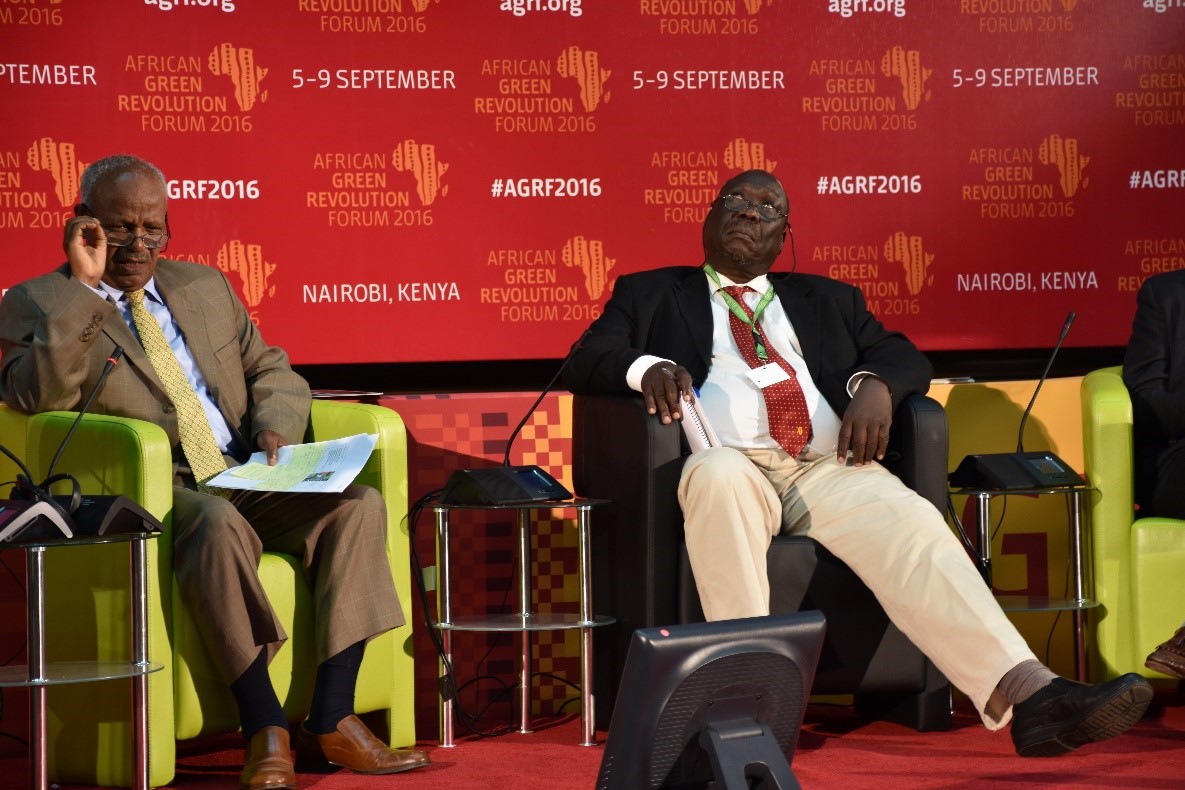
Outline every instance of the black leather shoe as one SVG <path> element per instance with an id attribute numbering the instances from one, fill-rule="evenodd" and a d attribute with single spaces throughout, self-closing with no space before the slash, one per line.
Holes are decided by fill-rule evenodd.
<path id="1" fill-rule="evenodd" d="M 1014 707 L 1011 734 L 1017 753 L 1025 757 L 1050 757 L 1067 753 L 1089 743 L 1103 741 L 1124 733 L 1142 717 L 1153 696 L 1152 686 L 1136 673 L 1129 673 L 1106 683 L 1091 685 L 1058 678 L 1026 700 Z"/>

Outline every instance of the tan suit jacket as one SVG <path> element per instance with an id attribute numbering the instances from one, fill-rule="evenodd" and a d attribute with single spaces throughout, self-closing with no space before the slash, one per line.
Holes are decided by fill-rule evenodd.
<path id="1" fill-rule="evenodd" d="M 89 411 L 136 418 L 159 424 L 169 435 L 177 459 L 179 448 L 176 413 L 139 342 L 115 306 L 69 275 L 67 264 L 53 272 L 14 286 L 0 303 L 0 400 L 26 413 L 78 408 L 95 384 L 106 361 L 117 345 L 124 347 L 124 363 L 114 368 Z M 310 393 L 306 381 L 291 370 L 286 352 L 264 342 L 226 277 L 218 270 L 201 264 L 160 259 L 154 279 L 235 437 L 235 455 L 242 461 L 254 447 L 254 436 L 261 430 L 273 430 L 293 444 L 303 440 L 310 407 Z"/>
<path id="2" fill-rule="evenodd" d="M 240 675 L 265 645 L 271 656 L 286 637 L 256 573 L 263 549 L 298 555 L 320 604 L 317 616 L 317 662 L 353 644 L 404 623 L 385 553 L 385 509 L 376 491 L 353 485 L 342 494 L 278 494 L 239 492 L 228 502 L 177 486 L 173 500 L 174 561 L 180 593 L 228 683 Z M 122 345 L 125 361 L 114 368 L 89 409 L 93 412 L 136 418 L 159 424 L 170 436 L 176 463 L 181 457 L 175 410 L 141 345 L 114 304 L 71 277 L 66 266 L 16 286 L 0 301 L 0 397 L 11 407 L 27 412 L 78 408 L 93 389 L 110 354 Z M 292 444 L 304 440 L 311 402 L 308 384 L 290 368 L 285 351 L 265 344 L 224 274 L 204 265 L 161 259 L 154 280 L 234 436 L 233 454 L 241 461 L 255 448 L 255 435 L 272 429 Z"/>

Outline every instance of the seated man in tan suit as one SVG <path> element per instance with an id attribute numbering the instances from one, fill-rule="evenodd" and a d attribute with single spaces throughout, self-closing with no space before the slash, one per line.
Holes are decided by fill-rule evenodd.
<path id="1" fill-rule="evenodd" d="M 976 706 L 985 725 L 998 730 L 1012 720 L 1011 736 L 1022 756 L 1055 756 L 1121 734 L 1140 719 L 1152 697 L 1151 685 L 1134 673 L 1094 687 L 1063 679 L 1041 664 L 1003 612 L 939 512 L 877 462 L 886 454 L 892 413 L 905 396 L 928 389 L 932 366 L 910 341 L 885 327 L 869 312 L 859 289 L 818 275 L 770 272 L 790 234 L 788 200 L 781 184 L 767 171 L 746 171 L 726 181 L 708 211 L 702 229 L 704 260 L 700 266 L 670 267 L 619 277 L 603 312 L 580 342 L 564 375 L 565 384 L 577 395 L 640 392 L 649 411 L 665 422 L 679 419 L 694 387 L 701 390 L 703 408 L 722 444 L 693 454 L 684 464 L 678 489 L 688 553 L 704 613 L 711 621 L 769 614 L 770 587 L 765 557 L 774 534 L 807 534 L 847 564 L 874 593 L 891 619 Z"/>
<path id="2" fill-rule="evenodd" d="M 268 675 L 268 663 L 286 637 L 263 591 L 256 571 L 262 550 L 275 549 L 300 557 L 313 587 L 317 610 L 317 668 L 311 712 L 296 734 L 301 763 L 327 762 L 365 773 L 392 773 L 429 764 L 424 751 L 388 749 L 353 713 L 354 688 L 366 641 L 405 622 L 385 553 L 385 505 L 375 489 L 354 484 L 341 494 L 282 494 L 208 489 L 202 482 L 259 449 L 274 463 L 279 447 L 303 440 L 310 411 L 309 385 L 291 369 L 284 350 L 266 345 L 225 276 L 216 268 L 160 258 L 169 240 L 166 181 L 155 165 L 122 154 L 95 161 L 82 175 L 80 203 L 65 228 L 65 265 L 10 289 L 0 304 L 0 400 L 25 413 L 77 408 L 117 346 L 125 347 L 125 363 L 114 369 L 90 409 L 95 412 L 138 418 L 161 425 L 172 440 L 177 471 L 174 494 L 175 564 L 180 591 L 238 705 L 247 754 L 240 783 L 242 788 L 296 788 L 287 721 Z"/>

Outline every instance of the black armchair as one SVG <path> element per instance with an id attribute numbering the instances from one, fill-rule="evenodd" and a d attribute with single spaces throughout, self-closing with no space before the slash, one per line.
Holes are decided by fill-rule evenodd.
<path id="1" fill-rule="evenodd" d="M 703 620 L 683 541 L 682 515 L 677 499 L 677 486 L 687 449 L 680 426 L 665 425 L 645 412 L 640 396 L 577 396 L 574 401 L 574 486 L 578 496 L 606 498 L 613 504 L 597 512 L 591 535 L 594 611 L 616 617 L 617 623 L 595 631 L 595 684 L 598 726 L 608 726 L 630 639 L 635 629 Z M 891 622 L 873 595 L 852 571 L 810 538 L 781 536 L 774 538 L 768 555 L 772 614 L 819 608 L 827 618 L 827 636 L 812 690 L 813 694 L 854 694 L 856 709 L 867 715 L 897 721 L 923 731 L 948 729 L 951 719 L 949 682 Z M 946 505 L 947 425 L 942 406 L 924 395 L 907 396 L 896 412 L 886 466 L 943 513 Z"/>

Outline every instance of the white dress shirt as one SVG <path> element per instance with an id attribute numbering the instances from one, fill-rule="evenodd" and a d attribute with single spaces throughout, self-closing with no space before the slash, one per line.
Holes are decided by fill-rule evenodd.
<path id="1" fill-rule="evenodd" d="M 710 304 L 713 321 L 713 334 L 709 373 L 699 392 L 702 407 L 722 445 L 741 449 L 757 448 L 776 449 L 780 445 L 770 436 L 765 401 L 760 388 L 749 378 L 750 367 L 741 354 L 730 327 L 730 313 L 721 293 L 723 287 L 737 284 L 718 272 L 720 287 L 705 275 L 712 293 Z M 805 453 L 831 454 L 836 451 L 841 420 L 817 388 L 808 371 L 796 333 L 779 299 L 774 298 L 760 317 L 759 323 L 773 348 L 794 368 L 811 416 L 813 437 Z M 640 392 L 642 374 L 657 362 L 670 361 L 657 356 L 645 355 L 634 362 L 627 373 L 627 385 Z M 752 290 L 743 295 L 751 311 L 771 285 L 767 277 L 762 274 L 745 284 Z M 853 394 L 860 381 L 868 374 L 857 373 L 847 383 L 849 394 Z"/>
<path id="2" fill-rule="evenodd" d="M 233 435 L 225 418 L 219 410 L 178 326 L 167 306 L 155 288 L 155 282 L 153 278 L 143 287 L 146 294 L 144 306 L 160 325 L 165 338 L 177 358 L 183 372 L 195 391 L 210 424 L 218 447 L 226 454 L 232 451 Z M 102 297 L 113 301 L 135 336 L 140 338 L 131 314 L 129 301 L 123 292 L 113 288 L 101 280 L 98 288 L 92 289 Z"/>

